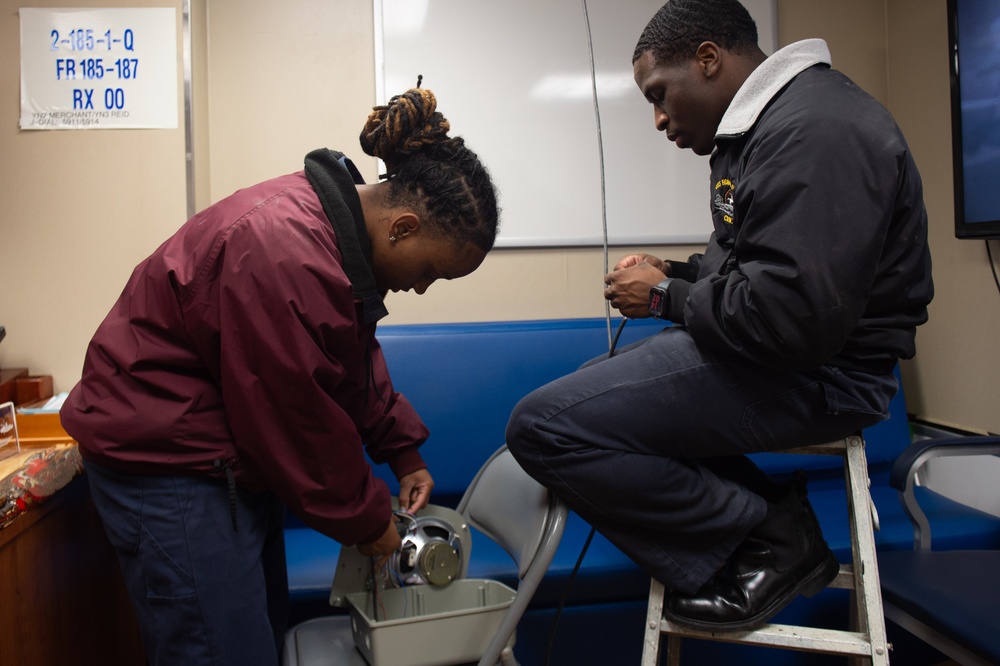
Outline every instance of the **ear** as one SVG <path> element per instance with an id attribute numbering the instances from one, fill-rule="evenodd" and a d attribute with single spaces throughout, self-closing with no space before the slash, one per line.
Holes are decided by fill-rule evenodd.
<path id="1" fill-rule="evenodd" d="M 420 218 L 413 212 L 408 211 L 404 212 L 400 212 L 391 219 L 389 225 L 389 231 L 391 236 L 398 240 L 417 234 L 420 230 L 421 224 Z"/>
<path id="2" fill-rule="evenodd" d="M 700 44 L 695 53 L 695 60 L 698 66 L 702 71 L 706 78 L 712 79 L 718 74 L 722 64 L 722 49 L 715 42 L 707 41 Z"/>

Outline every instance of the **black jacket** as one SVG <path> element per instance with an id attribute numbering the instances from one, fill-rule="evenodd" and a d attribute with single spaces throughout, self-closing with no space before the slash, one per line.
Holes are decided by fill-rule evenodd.
<path id="1" fill-rule="evenodd" d="M 825 45 L 817 39 L 788 46 L 764 62 L 742 88 L 721 123 L 711 163 L 713 233 L 705 252 L 674 266 L 669 292 L 670 318 L 685 325 L 699 345 L 771 367 L 804 370 L 826 365 L 881 374 L 890 371 L 898 359 L 914 356 L 915 327 L 926 321 L 933 290 L 921 180 L 905 140 L 888 110 L 824 61 Z"/>

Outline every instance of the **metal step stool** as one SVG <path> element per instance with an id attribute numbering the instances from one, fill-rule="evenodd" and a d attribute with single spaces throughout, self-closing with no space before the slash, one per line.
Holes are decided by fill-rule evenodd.
<path id="1" fill-rule="evenodd" d="M 852 589 L 851 625 L 855 630 L 839 630 L 768 623 L 755 630 L 736 632 L 712 632 L 693 629 L 669 621 L 663 617 L 665 586 L 652 579 L 648 603 L 642 666 L 658 666 L 661 635 L 668 634 L 667 666 L 680 666 L 681 640 L 685 637 L 819 653 L 847 655 L 852 658 L 852 663 L 887 666 L 889 662 L 887 641 L 873 531 L 878 528 L 877 513 L 871 499 L 864 441 L 860 434 L 830 443 L 785 450 L 776 453 L 839 455 L 844 458 L 848 510 L 852 548 L 852 564 L 841 564 L 840 573 L 829 587 Z"/>

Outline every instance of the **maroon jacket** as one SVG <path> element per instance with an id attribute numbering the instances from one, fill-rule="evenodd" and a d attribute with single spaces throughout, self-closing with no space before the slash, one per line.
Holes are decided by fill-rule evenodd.
<path id="1" fill-rule="evenodd" d="M 282 177 L 239 191 L 195 216 L 135 269 L 127 286 L 89 345 L 81 381 L 71 392 L 60 414 L 65 428 L 78 441 L 84 459 L 118 470 L 140 474 L 191 473 L 224 476 L 222 466 L 229 466 L 241 488 L 271 491 L 312 527 L 345 544 L 372 542 L 387 529 L 392 513 L 387 485 L 373 476 L 362 446 L 375 462 L 387 462 L 397 478 L 426 466 L 417 449 L 429 433 L 407 399 L 394 392 L 375 333 L 375 321 L 385 313 L 379 294 L 359 294 L 358 283 L 375 286 L 370 271 L 370 249 L 354 183 L 362 180 L 351 164 L 332 151 L 323 151 L 328 190 L 321 198 L 304 171 Z M 345 213 L 331 223 L 323 207 Z"/>

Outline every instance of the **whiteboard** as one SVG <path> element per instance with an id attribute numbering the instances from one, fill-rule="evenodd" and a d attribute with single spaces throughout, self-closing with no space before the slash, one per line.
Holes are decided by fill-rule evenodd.
<path id="1" fill-rule="evenodd" d="M 497 247 L 602 246 L 606 232 L 609 245 L 702 244 L 711 233 L 709 157 L 678 149 L 654 128 L 652 109 L 634 83 L 631 58 L 640 34 L 664 0 L 505 0 L 498 2 L 459 0 L 374 0 L 376 76 L 379 103 L 416 85 L 418 74 L 437 97 L 439 110 L 450 120 L 453 135 L 462 135 L 490 171 L 500 194 L 501 224 Z M 761 47 L 768 55 L 776 49 L 776 0 L 742 0 L 757 23 Z"/>

